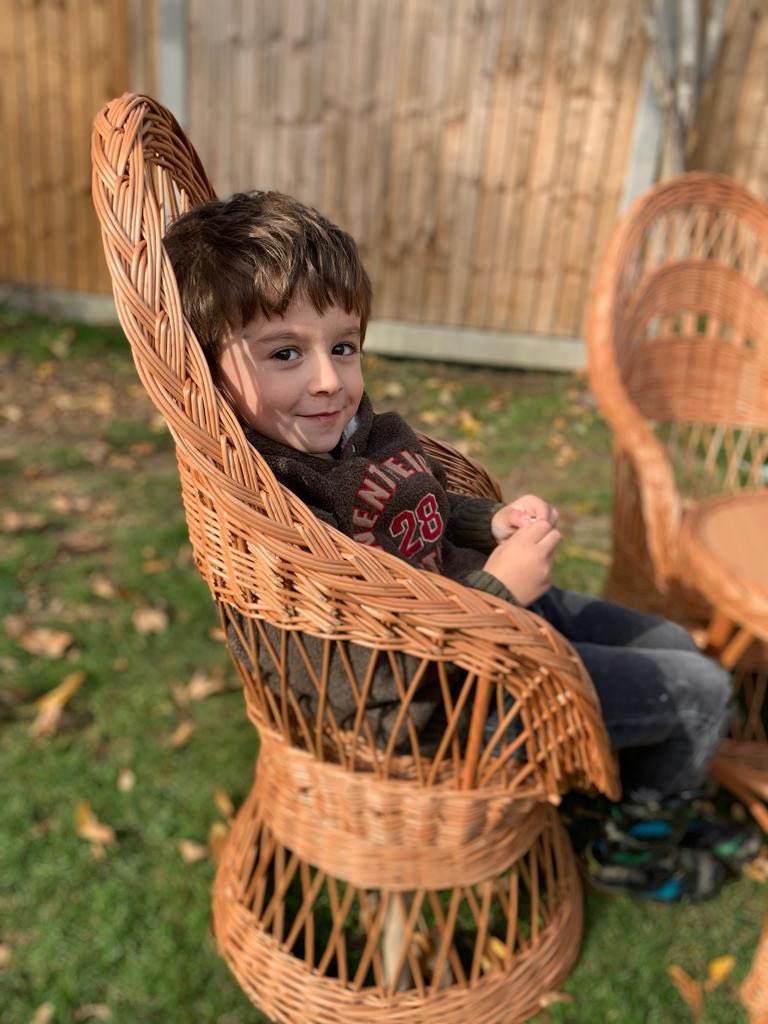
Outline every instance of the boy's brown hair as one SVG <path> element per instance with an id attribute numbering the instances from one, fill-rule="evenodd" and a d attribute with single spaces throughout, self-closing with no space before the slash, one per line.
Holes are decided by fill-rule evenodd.
<path id="1" fill-rule="evenodd" d="M 213 200 L 196 207 L 172 223 L 163 240 L 176 276 L 184 313 L 201 344 L 216 377 L 220 344 L 228 328 L 236 329 L 260 313 L 268 319 L 284 314 L 295 295 L 308 298 L 320 314 L 333 304 L 361 317 L 361 335 L 364 339 L 371 303 L 371 286 L 353 238 L 310 207 L 280 192 L 256 191 L 236 194 L 227 200 Z"/>

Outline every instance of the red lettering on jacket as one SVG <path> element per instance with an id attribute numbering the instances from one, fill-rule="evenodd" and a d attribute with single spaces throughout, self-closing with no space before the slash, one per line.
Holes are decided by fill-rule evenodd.
<path id="1" fill-rule="evenodd" d="M 416 474 L 419 471 L 406 465 L 399 460 L 398 455 L 393 455 L 382 461 L 382 466 L 392 473 L 401 478 L 406 479 Z"/>
<path id="2" fill-rule="evenodd" d="M 353 509 L 352 522 L 354 528 L 362 528 L 365 530 L 372 528 L 380 517 L 375 513 L 367 509 L 360 508 L 356 506 Z"/>
<path id="3" fill-rule="evenodd" d="M 367 475 L 364 479 L 361 485 L 357 496 L 359 500 L 363 501 L 378 512 L 381 513 L 390 499 L 394 489 L 391 482 L 385 477 L 386 487 L 372 479 L 371 475 Z M 368 468 L 370 473 L 374 467 Z"/>

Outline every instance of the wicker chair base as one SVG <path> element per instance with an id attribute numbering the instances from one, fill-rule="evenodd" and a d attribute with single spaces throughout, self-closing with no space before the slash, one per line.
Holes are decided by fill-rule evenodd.
<path id="1" fill-rule="evenodd" d="M 300 858 L 273 837 L 257 784 L 240 810 L 218 866 L 213 895 L 213 923 L 219 948 L 244 991 L 254 1004 L 279 1024 L 365 1024 L 428 1024 L 515 1024 L 529 1019 L 540 1007 L 541 996 L 562 984 L 578 955 L 583 924 L 582 889 L 572 849 L 554 808 L 542 805 L 540 827 L 529 849 L 494 879 L 446 890 L 420 890 L 398 893 L 360 888 L 329 875 Z M 393 941 L 392 928 L 387 929 L 387 907 L 402 907 L 401 927 L 393 930 L 402 940 L 387 959 L 385 947 Z"/>

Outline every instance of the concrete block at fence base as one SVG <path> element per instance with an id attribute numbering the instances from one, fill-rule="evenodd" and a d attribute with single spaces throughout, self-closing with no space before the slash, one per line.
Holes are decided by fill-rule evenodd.
<path id="1" fill-rule="evenodd" d="M 496 331 L 436 325 L 410 324 L 401 322 L 374 319 L 369 323 L 366 336 L 365 349 L 374 354 L 513 368 L 571 372 L 584 369 L 586 365 L 586 347 L 583 339 L 531 333 Z"/>

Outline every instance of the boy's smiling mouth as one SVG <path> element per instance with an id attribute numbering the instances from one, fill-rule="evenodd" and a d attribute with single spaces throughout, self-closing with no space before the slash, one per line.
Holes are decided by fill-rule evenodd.
<path id="1" fill-rule="evenodd" d="M 332 422 L 341 415 L 341 410 L 304 414 L 299 414 L 301 418 L 311 419 L 322 423 L 327 422 Z"/>

